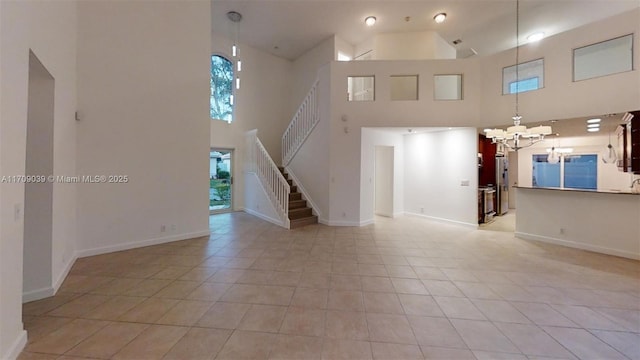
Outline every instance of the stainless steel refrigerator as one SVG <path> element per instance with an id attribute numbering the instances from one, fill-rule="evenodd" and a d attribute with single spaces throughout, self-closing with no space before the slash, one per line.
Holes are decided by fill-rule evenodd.
<path id="1" fill-rule="evenodd" d="M 495 160 L 496 162 L 496 203 L 497 205 L 495 210 L 497 215 L 502 215 L 508 212 L 509 197 L 508 186 L 508 159 L 504 156 L 496 156 Z"/>

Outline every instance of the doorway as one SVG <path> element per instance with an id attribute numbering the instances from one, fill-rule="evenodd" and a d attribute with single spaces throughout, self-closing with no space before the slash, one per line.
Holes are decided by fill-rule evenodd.
<path id="1" fill-rule="evenodd" d="M 508 153 L 508 161 L 509 165 L 508 170 L 508 175 L 509 197 L 508 206 L 510 210 L 516 209 L 516 192 L 514 187 L 518 185 L 518 153 L 514 151 Z"/>
<path id="2" fill-rule="evenodd" d="M 374 177 L 374 214 L 389 217 L 393 217 L 393 206 L 394 196 L 393 192 L 394 182 L 394 147 L 390 146 L 375 146 Z"/>
<path id="3" fill-rule="evenodd" d="M 210 214 L 215 214 L 229 212 L 233 211 L 233 149 L 228 149 L 210 148 L 210 169 L 209 206 Z"/>
<path id="4" fill-rule="evenodd" d="M 52 247 L 53 183 L 49 181 L 25 181 L 24 218 L 23 267 L 23 301 L 29 301 L 51 296 L 52 292 Z M 53 77 L 32 51 L 29 56 L 27 127 L 25 169 L 25 175 L 33 179 L 53 175 L 53 141 L 54 119 L 54 99 L 55 81 Z"/>

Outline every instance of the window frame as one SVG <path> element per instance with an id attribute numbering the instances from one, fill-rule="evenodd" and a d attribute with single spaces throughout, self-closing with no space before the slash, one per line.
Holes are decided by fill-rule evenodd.
<path id="1" fill-rule="evenodd" d="M 590 152 L 580 153 L 576 153 L 560 154 L 560 159 L 558 163 L 553 165 L 558 165 L 559 173 L 558 172 L 559 180 L 559 185 L 557 188 L 561 189 L 584 190 L 589 191 L 598 189 L 598 179 L 599 165 L 598 161 L 601 157 L 596 153 Z M 586 156 L 595 157 L 595 162 L 592 164 L 595 164 L 595 188 L 579 187 L 570 187 L 566 186 L 566 158 L 577 157 L 581 157 Z M 531 154 L 532 165 L 536 163 L 535 158 L 538 157 L 542 157 L 546 158 L 548 155 L 548 153 L 544 154 L 535 152 Z M 541 188 L 546 188 L 543 186 L 534 185 L 534 181 L 535 173 L 532 166 L 531 180 L 532 187 Z"/>
<path id="2" fill-rule="evenodd" d="M 436 73 L 438 74 L 433 74 L 433 78 L 432 76 L 434 86 L 433 87 L 433 101 L 460 101 L 464 100 L 464 73 Z M 453 99 L 438 98 L 437 95 L 436 82 L 436 78 L 442 76 L 455 76 L 459 77 L 460 82 L 459 93 L 459 98 Z"/>
<path id="3" fill-rule="evenodd" d="M 540 57 L 532 60 L 521 62 L 517 64 L 510 65 L 502 68 L 502 79 L 501 83 L 502 89 L 502 95 L 510 95 L 521 94 L 527 92 L 540 90 L 545 88 L 545 83 L 546 63 L 544 57 Z M 510 92 L 510 86 L 512 83 L 538 77 L 538 88 L 529 90 L 525 90 L 517 92 Z M 518 79 L 518 77 L 524 76 L 522 74 L 523 70 L 521 70 L 522 66 L 526 65 L 530 63 L 538 62 L 540 60 L 542 64 L 541 68 L 541 72 L 539 75 L 527 76 L 526 78 L 522 78 Z M 505 72 L 507 69 L 514 68 L 513 74 L 515 74 L 515 70 L 516 66 L 520 67 L 520 70 L 518 70 L 518 75 L 514 80 L 507 82 L 507 88 L 509 92 L 505 92 Z"/>
<path id="4" fill-rule="evenodd" d="M 628 72 L 636 70 L 635 61 L 635 56 L 634 52 L 635 42 L 635 33 L 630 33 L 618 36 L 597 42 L 573 48 L 572 51 L 572 82 L 579 82 L 599 78 Z M 615 40 L 621 39 L 626 37 L 631 36 L 631 69 L 607 74 L 590 77 L 576 80 L 576 64 L 575 60 L 576 50 L 578 50 Z"/>
<path id="5" fill-rule="evenodd" d="M 351 103 L 356 102 L 372 102 L 376 101 L 376 75 L 347 75 L 347 102 Z M 371 99 L 361 100 L 356 99 L 357 95 L 350 92 L 350 82 L 352 83 L 357 78 L 372 78 L 372 88 L 371 86 L 372 94 Z"/>

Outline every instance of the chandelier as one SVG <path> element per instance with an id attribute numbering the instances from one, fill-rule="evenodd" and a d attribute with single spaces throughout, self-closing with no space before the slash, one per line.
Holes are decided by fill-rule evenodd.
<path id="1" fill-rule="evenodd" d="M 493 143 L 501 144 L 507 148 L 517 151 L 522 148 L 530 146 L 538 142 L 543 140 L 545 135 L 549 135 L 553 132 L 551 126 L 540 126 L 529 128 L 521 124 L 522 117 L 519 113 L 519 85 L 520 85 L 519 70 L 519 0 L 516 0 L 516 58 L 515 73 L 516 77 L 515 90 L 515 114 L 512 118 L 514 125 L 509 127 L 505 130 L 501 129 L 487 129 L 485 136 L 491 139 Z"/>

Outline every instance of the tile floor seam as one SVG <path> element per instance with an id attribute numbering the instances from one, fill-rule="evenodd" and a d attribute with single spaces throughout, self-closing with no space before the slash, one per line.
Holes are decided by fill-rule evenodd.
<path id="1" fill-rule="evenodd" d="M 404 319 L 412 331 L 405 334 L 417 340 L 416 329 L 410 322 L 406 304 L 400 299 L 400 295 L 429 297 L 461 340 L 467 351 L 474 352 L 451 321 L 461 321 L 446 314 L 434 297 L 452 296 L 470 303 L 507 343 L 523 355 L 523 350 L 504 332 L 518 324 L 543 333 L 571 355 L 579 356 L 548 332 L 549 328 L 568 329 L 570 334 L 579 334 L 613 356 L 627 356 L 623 343 L 640 335 L 632 321 L 640 314 L 640 307 L 634 304 L 640 297 L 640 291 L 633 289 L 638 280 L 638 263 L 552 245 L 531 243 L 508 237 L 497 239 L 497 234 L 479 233 L 478 239 L 471 239 L 454 228 L 440 229 L 439 225 L 427 222 L 413 223 L 422 226 L 417 232 L 395 226 L 409 220 L 403 219 L 380 223 L 387 229 L 310 227 L 303 231 L 282 231 L 242 214 L 233 214 L 234 218 L 250 227 L 239 232 L 226 225 L 222 235 L 101 255 L 77 260 L 68 280 L 51 302 L 44 301 L 30 306 L 31 316 L 25 310 L 25 328 L 39 332 L 36 342 L 47 337 L 46 329 L 56 330 L 69 323 L 64 320 L 101 321 L 108 324 L 139 324 L 148 326 L 175 326 L 157 324 L 160 319 L 181 303 L 192 301 L 205 302 L 210 306 L 192 323 L 179 327 L 187 330 L 163 355 L 169 354 L 194 329 L 228 331 L 227 336 L 214 356 L 219 356 L 234 334 L 243 332 L 238 328 L 249 312 L 245 312 L 232 330 L 198 324 L 222 299 L 236 285 L 256 285 L 263 300 L 250 299 L 248 303 L 229 300 L 228 304 L 257 305 L 274 302 L 286 310 L 275 333 L 257 332 L 273 335 L 282 346 L 289 346 L 286 339 L 299 336 L 319 339 L 314 345 L 323 349 L 330 340 L 327 326 L 331 310 L 363 315 L 369 356 L 375 356 L 374 343 L 397 345 L 399 349 L 417 346 L 424 358 L 429 348 L 459 349 L 441 342 L 436 345 L 402 345 L 407 339 L 381 336 L 381 340 L 372 341 L 368 314 L 390 315 L 387 321 Z M 318 336 L 281 333 L 289 309 L 296 307 L 313 310 L 304 303 L 293 303 L 298 289 L 326 291 L 327 304 L 322 307 L 322 334 L 309 332 Z M 336 290 L 359 294 L 362 307 L 329 309 L 329 294 Z M 522 319 L 512 318 L 508 306 L 492 320 L 477 302 L 501 301 L 515 309 Z M 172 299 L 156 296 L 179 281 L 191 281 L 198 285 Z M 119 279 L 148 286 L 137 294 L 135 286 L 123 291 L 109 291 L 109 283 L 115 290 Z M 301 284 L 302 274 L 329 278 L 328 288 L 319 283 Z M 384 279 L 391 284 L 390 290 L 371 283 L 364 286 L 364 277 Z M 151 319 L 133 318 L 155 304 L 160 304 Z M 584 323 L 579 325 L 555 309 L 561 308 L 576 314 Z M 394 298 L 401 315 L 379 306 Z M 444 293 L 430 291 L 427 284 L 451 287 Z M 128 297 L 142 300 L 122 313 L 112 309 L 136 303 Z M 89 335 L 66 351 L 71 352 L 93 336 Z M 298 275 L 284 276 L 276 282 L 275 276 L 279 271 Z M 369 297 L 370 309 L 364 303 L 366 293 L 381 295 Z M 471 293 L 462 292 L 462 283 L 468 283 Z M 484 288 L 496 295 L 485 300 Z M 554 312 L 564 320 L 547 320 Z M 272 344 L 266 356 L 273 356 L 276 346 Z M 420 281 L 426 293 L 414 284 L 412 279 Z M 258 224 L 259 231 L 252 233 L 251 224 Z M 606 273 L 599 264 L 611 264 Z M 536 309 L 545 310 L 544 315 L 535 316 Z M 427 230 L 436 229 L 437 235 L 427 235 Z M 349 340 L 349 336 L 335 339 L 341 341 L 363 341 Z M 68 304 L 78 299 L 78 308 Z M 118 351 L 139 338 L 139 334 Z M 498 343 L 497 348 L 510 349 Z M 535 251 L 519 251 L 524 247 Z M 491 258 L 498 251 L 501 257 Z"/>

